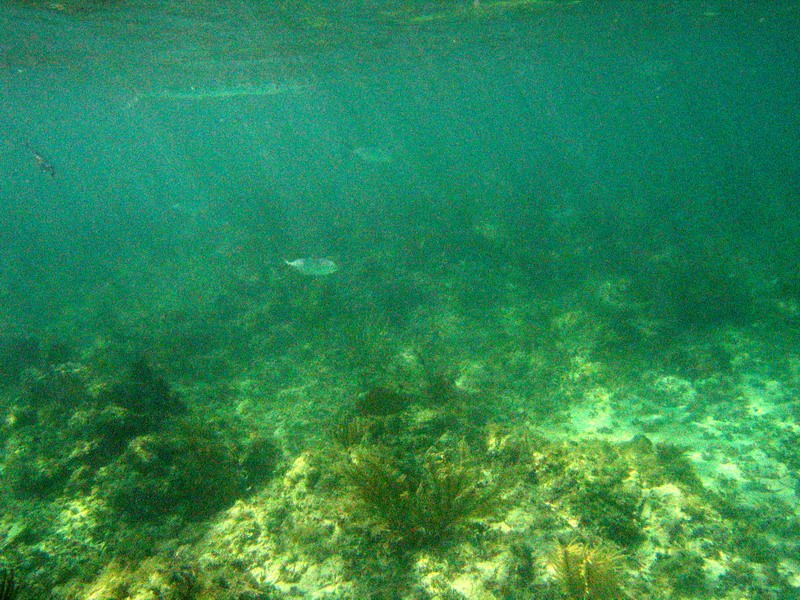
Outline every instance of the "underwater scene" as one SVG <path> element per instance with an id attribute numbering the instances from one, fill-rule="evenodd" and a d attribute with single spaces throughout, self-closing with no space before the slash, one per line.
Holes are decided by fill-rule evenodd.
<path id="1" fill-rule="evenodd" d="M 800 599 L 800 2 L 793 0 L 3 0 L 0 17 L 0 599 L 103 600 L 423 600 Z"/>

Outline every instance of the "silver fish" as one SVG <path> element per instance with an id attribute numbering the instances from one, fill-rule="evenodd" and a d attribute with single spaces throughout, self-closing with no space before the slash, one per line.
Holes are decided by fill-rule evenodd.
<path id="1" fill-rule="evenodd" d="M 56 170 L 52 163 L 51 163 L 39 152 L 32 146 L 30 142 L 26 142 L 26 146 L 32 154 L 35 166 L 41 171 L 52 178 L 56 178 Z"/>
<path id="2" fill-rule="evenodd" d="M 352 153 L 360 160 L 367 163 L 378 164 L 386 164 L 394 161 L 394 158 L 390 152 L 380 147 L 367 146 L 363 147 L 357 147 L 352 149 Z"/>
<path id="3" fill-rule="evenodd" d="M 192 87 L 181 89 L 164 90 L 143 94 L 142 97 L 151 98 L 198 101 L 207 100 L 218 100 L 241 97 L 257 97 L 272 96 L 287 93 L 301 92 L 304 88 L 301 84 L 289 83 L 284 84 L 276 83 L 266 83 L 257 85 L 244 85 L 224 87 Z"/>
<path id="4" fill-rule="evenodd" d="M 287 265 L 296 271 L 304 275 L 311 276 L 324 276 L 336 273 L 339 269 L 338 265 L 331 259 L 323 258 L 299 258 L 291 261 L 283 260 Z"/>

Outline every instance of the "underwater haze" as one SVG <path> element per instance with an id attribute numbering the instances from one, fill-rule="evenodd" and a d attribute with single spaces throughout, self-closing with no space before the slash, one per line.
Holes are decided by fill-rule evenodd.
<path id="1" fill-rule="evenodd" d="M 800 598 L 800 44 L 800 3 L 795 1 L 415 0 L 305 1 L 7 0 L 0 13 L 0 598 L 439 599 Z"/>

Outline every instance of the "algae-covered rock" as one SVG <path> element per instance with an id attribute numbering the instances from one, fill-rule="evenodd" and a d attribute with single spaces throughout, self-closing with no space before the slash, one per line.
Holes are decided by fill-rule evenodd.
<path id="1" fill-rule="evenodd" d="M 132 364 L 126 376 L 120 381 L 115 384 L 105 393 L 99 399 L 102 404 L 113 404 L 136 413 L 146 426 L 155 426 L 162 418 L 186 413 L 187 409 L 186 405 L 170 387 L 164 378 L 156 374 L 153 369 L 144 358 L 138 357 Z"/>
<path id="2" fill-rule="evenodd" d="M 42 370 L 28 369 L 18 401 L 10 408 L 5 421 L 7 436 L 4 455 L 6 478 L 12 492 L 19 497 L 42 497 L 59 493 L 75 473 L 85 468 L 95 470 L 113 461 L 134 437 L 158 430 L 186 411 L 186 406 L 164 380 L 155 374 L 143 360 L 136 360 L 129 371 L 110 387 L 98 385 L 93 374 L 85 366 L 75 363 L 67 363 Z"/>
<path id="3" fill-rule="evenodd" d="M 168 384 L 143 359 L 137 359 L 124 375 L 111 385 L 96 385 L 93 374 L 82 365 L 68 364 L 42 371 L 31 371 L 18 403 L 9 410 L 5 425 L 7 435 L 4 458 L 5 481 L 16 498 L 53 498 L 61 494 L 90 493 L 96 485 L 114 509 L 130 517 L 152 518 L 176 514 L 191 519 L 201 518 L 228 504 L 248 488 L 254 489 L 270 478 L 282 453 L 268 437 L 256 434 L 237 441 L 224 426 L 217 431 L 186 418 L 187 406 Z"/>
<path id="4" fill-rule="evenodd" d="M 209 573 L 193 563 L 176 561 L 157 556 L 148 558 L 137 564 L 133 564 L 121 561 L 112 561 L 97 577 L 82 590 L 81 597 L 90 600 L 182 600 L 206 598 L 220 600 L 277 600 L 284 596 L 268 586 L 258 586 L 239 575 L 228 572 Z"/>
<path id="5" fill-rule="evenodd" d="M 130 519 L 153 519 L 174 514 L 190 519 L 200 519 L 222 508 L 244 492 L 245 480 L 236 456 L 230 447 L 211 432 L 199 426 L 184 425 L 178 431 L 140 436 L 131 440 L 122 456 L 98 476 L 113 508 Z"/>

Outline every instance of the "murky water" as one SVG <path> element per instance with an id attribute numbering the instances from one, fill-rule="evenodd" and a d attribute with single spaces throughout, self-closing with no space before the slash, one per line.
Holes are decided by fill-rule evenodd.
<path id="1" fill-rule="evenodd" d="M 112 2 L 8 1 L 0 10 L 0 369 L 2 377 L 4 510 L 0 523 L 0 559 L 32 597 L 146 598 L 148 585 L 163 597 L 518 598 L 797 597 L 797 434 L 800 190 L 800 9 L 796 2 L 621 2 L 512 0 L 463 2 Z M 587 567 L 595 564 L 606 587 L 587 589 Z"/>

